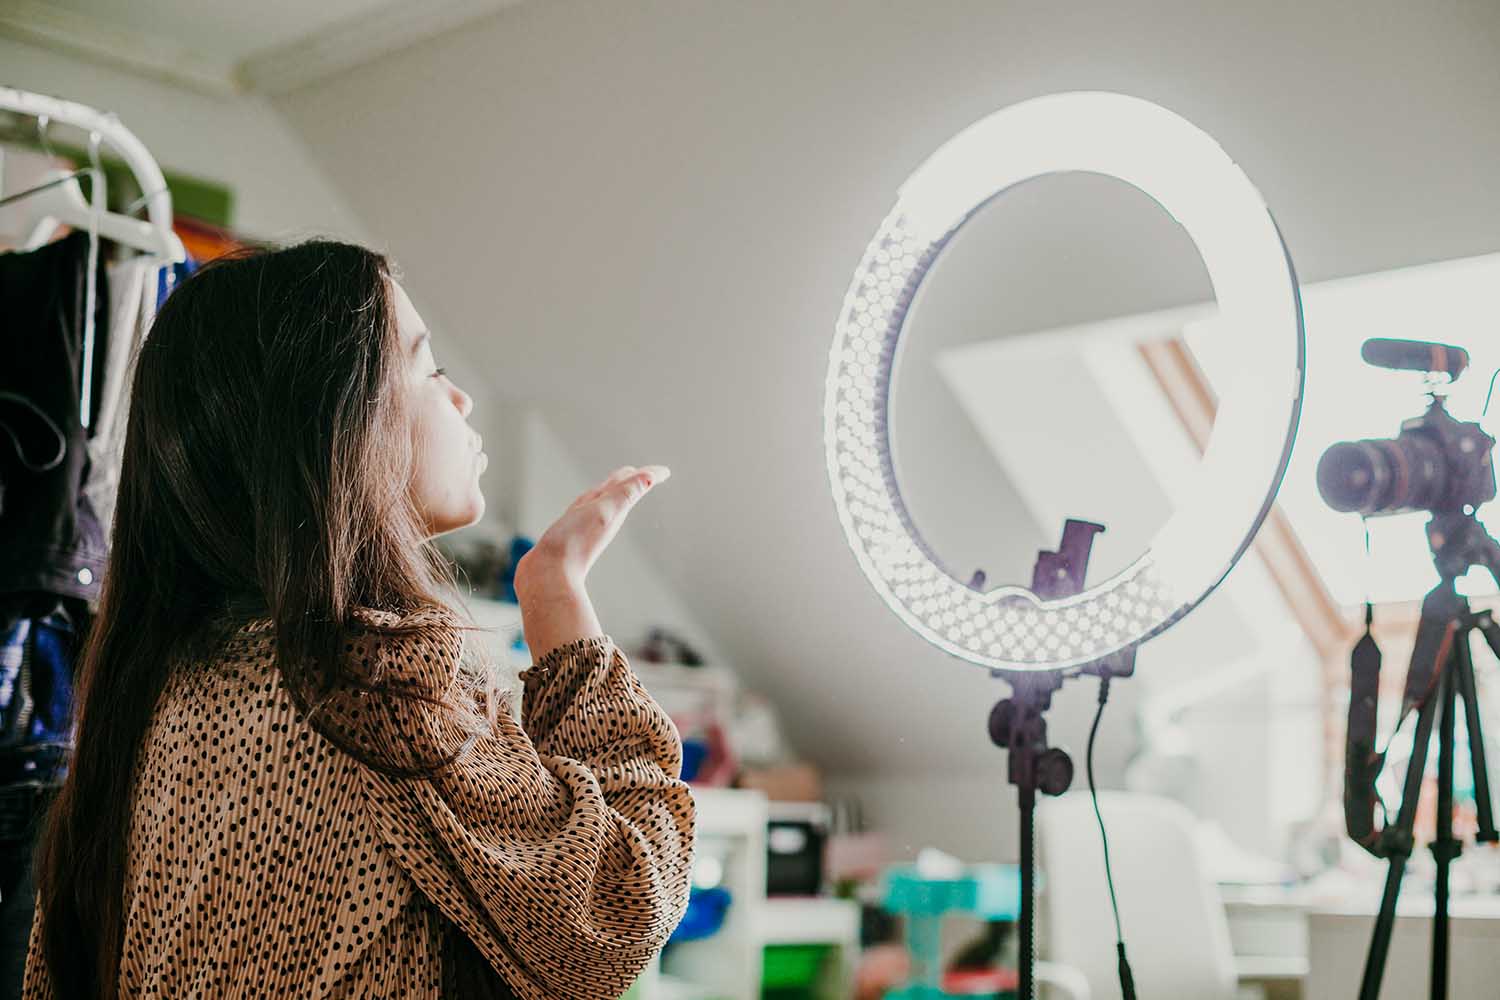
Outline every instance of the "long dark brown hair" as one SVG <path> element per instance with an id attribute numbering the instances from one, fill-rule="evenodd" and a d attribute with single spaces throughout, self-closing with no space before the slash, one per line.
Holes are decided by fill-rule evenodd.
<path id="1" fill-rule="evenodd" d="M 65 783 L 45 820 L 35 859 L 47 967 L 59 1000 L 114 998 L 124 927 L 123 900 L 133 778 L 140 747 L 170 673 L 202 652 L 235 621 L 268 617 L 274 624 L 277 665 L 289 691 L 314 722 L 321 698 L 343 683 L 362 683 L 339 654 L 357 608 L 404 612 L 453 603 L 452 575 L 430 542 L 410 492 L 413 452 L 405 374 L 386 257 L 356 245 L 316 240 L 284 248 L 241 253 L 209 263 L 165 300 L 136 359 L 110 556 L 97 616 L 81 653 L 76 698 L 76 751 Z M 357 757 L 358 749 L 333 726 L 320 730 Z M 464 704 L 445 705 L 462 716 Z"/>

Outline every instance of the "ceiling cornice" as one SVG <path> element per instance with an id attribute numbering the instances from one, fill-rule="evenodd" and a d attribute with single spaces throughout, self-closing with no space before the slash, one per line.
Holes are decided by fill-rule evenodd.
<path id="1" fill-rule="evenodd" d="M 255 52 L 236 63 L 213 60 L 166 37 L 32 0 L 0 1 L 0 34 L 198 92 L 220 97 L 244 94 L 282 95 L 517 4 L 524 0 L 427 0 L 419 3 L 396 1 L 324 27 L 290 43 Z"/>
<path id="2" fill-rule="evenodd" d="M 199 92 L 217 96 L 231 96 L 237 92 L 231 65 L 208 59 L 161 36 L 108 22 L 68 9 L 28 0 L 8 0 L 0 5 L 0 35 Z"/>
<path id="3" fill-rule="evenodd" d="M 396 2 L 327 27 L 293 43 L 257 53 L 241 61 L 235 72 L 236 83 L 244 90 L 274 95 L 286 93 L 515 5 L 523 0 L 443 0 L 439 2 Z"/>

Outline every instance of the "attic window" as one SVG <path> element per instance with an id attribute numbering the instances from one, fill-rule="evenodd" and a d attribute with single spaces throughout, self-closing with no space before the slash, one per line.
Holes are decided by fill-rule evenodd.
<path id="1" fill-rule="evenodd" d="M 1433 340 L 1461 345 L 1471 352 L 1471 367 L 1449 390 L 1448 407 L 1458 420 L 1478 419 L 1491 375 L 1500 365 L 1500 339 L 1493 334 L 1500 322 L 1500 304 L 1493 291 L 1500 286 L 1500 254 L 1322 282 L 1305 287 L 1303 298 L 1307 337 L 1307 372 L 1304 404 L 1298 438 L 1278 501 L 1286 526 L 1295 534 L 1334 603 L 1347 607 L 1361 605 L 1367 597 L 1377 604 L 1404 604 L 1418 600 L 1439 581 L 1423 530 L 1429 515 L 1418 513 L 1370 518 L 1370 554 L 1366 556 L 1363 524 L 1358 516 L 1334 512 L 1323 503 L 1315 484 L 1315 466 L 1328 445 L 1341 440 L 1394 436 L 1403 422 L 1426 409 L 1423 375 L 1372 368 L 1360 360 L 1360 344 L 1369 337 Z M 1202 373 L 1200 378 L 1162 379 L 1162 384 L 1178 411 L 1204 408 L 1201 396 L 1227 375 L 1224 352 L 1217 350 L 1208 331 L 1188 329 L 1185 342 Z M 1459 586 L 1471 596 L 1496 594 L 1498 588 L 1488 574 L 1474 571 Z M 1500 504 L 1490 503 L 1478 512 L 1492 534 L 1500 535 Z"/>

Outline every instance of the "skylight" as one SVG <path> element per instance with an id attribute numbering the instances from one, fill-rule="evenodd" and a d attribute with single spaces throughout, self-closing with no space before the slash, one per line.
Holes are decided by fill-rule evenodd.
<path id="1" fill-rule="evenodd" d="M 1072 506 L 1105 483 L 1115 484 L 1103 512 L 1114 516 L 1096 551 L 1101 569 L 1114 570 L 1141 550 L 1192 473 L 1197 453 L 1133 346 L 1144 341 L 1184 337 L 1210 385 L 1227 384 L 1230 358 L 1211 306 L 1198 306 L 968 344 L 942 352 L 938 367 L 1037 520 L 1050 528 L 1066 517 L 1084 514 Z M 1492 373 L 1500 366 L 1500 253 L 1304 285 L 1302 289 L 1307 341 L 1305 398 L 1296 445 L 1277 501 L 1335 601 L 1342 605 L 1417 601 L 1438 581 L 1424 533 L 1425 513 L 1370 519 L 1371 554 L 1366 556 L 1364 526 L 1359 516 L 1331 511 L 1316 492 L 1315 469 L 1324 450 L 1335 441 L 1394 436 L 1403 421 L 1421 414 L 1428 405 L 1423 375 L 1372 368 L 1360 359 L 1360 345 L 1369 337 L 1429 340 L 1463 346 L 1471 354 L 1471 367 L 1448 390 L 1449 409 L 1458 420 L 1478 420 Z M 1025 414 L 1058 410 L 1045 402 L 1066 394 L 1069 422 L 1088 428 L 1088 435 L 1055 421 L 1031 427 Z M 1461 581 L 1461 590 L 1473 596 L 1495 594 L 1498 587 L 1478 570 Z M 1478 512 L 1490 531 L 1500 537 L 1500 504 L 1492 502 Z M 1000 374 L 1019 371 L 1051 371 L 1051 377 L 1032 385 Z M 1500 414 L 1483 421 L 1492 435 L 1500 425 Z M 1089 382 L 1063 393 L 1068 378 Z M 1134 471 L 1100 467 L 1127 461 Z M 1078 443 L 1086 441 L 1093 450 L 1085 459 Z M 1060 445 L 1072 460 L 1058 463 Z"/>

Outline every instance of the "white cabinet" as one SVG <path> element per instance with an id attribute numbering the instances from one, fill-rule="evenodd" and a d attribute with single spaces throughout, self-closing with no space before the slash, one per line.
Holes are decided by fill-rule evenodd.
<path id="1" fill-rule="evenodd" d="M 644 1000 L 667 1000 L 674 997 L 714 997 L 729 1000 L 758 1000 L 760 993 L 762 935 L 762 911 L 765 903 L 767 802 L 763 792 L 720 788 L 693 788 L 697 814 L 697 854 L 721 860 L 721 885 L 730 892 L 731 902 L 723 927 L 710 937 L 674 945 L 662 964 L 662 975 L 658 983 L 659 995 Z"/>
<path id="2" fill-rule="evenodd" d="M 763 950 L 767 945 L 824 944 L 834 948 L 825 976 L 832 996 L 849 997 L 859 945 L 859 907 L 854 901 L 829 898 L 766 897 L 766 833 L 769 811 L 764 793 L 750 790 L 694 787 L 699 852 L 723 861 L 722 885 L 730 891 L 733 899 L 724 926 L 714 936 L 675 945 L 662 964 L 662 972 L 642 1000 L 708 1000 L 760 1000 Z"/>
<path id="3" fill-rule="evenodd" d="M 832 898 L 772 897 L 765 899 L 760 920 L 762 946 L 802 944 L 831 945 L 832 953 L 825 963 L 822 979 L 829 995 L 846 999 L 852 995 L 854 970 L 859 954 L 860 911 L 858 903 L 852 900 Z"/>

